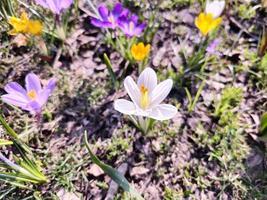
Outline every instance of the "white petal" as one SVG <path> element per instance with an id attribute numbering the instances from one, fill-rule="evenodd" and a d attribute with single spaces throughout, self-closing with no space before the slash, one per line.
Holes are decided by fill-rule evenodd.
<path id="1" fill-rule="evenodd" d="M 177 108 L 176 107 L 169 104 L 162 104 L 160 105 L 159 105 L 153 108 L 149 114 L 149 117 L 157 120 L 167 120 L 172 118 L 176 115 L 177 111 Z"/>
<path id="2" fill-rule="evenodd" d="M 139 116 L 148 117 L 149 115 L 149 110 L 145 110 L 138 108 L 137 108 L 135 113 L 134 114 L 134 115 Z"/>
<path id="3" fill-rule="evenodd" d="M 138 79 L 137 84 L 139 88 L 143 85 L 147 88 L 149 93 L 156 87 L 157 83 L 157 76 L 155 72 L 152 68 L 147 67 L 140 75 Z"/>
<path id="4" fill-rule="evenodd" d="M 152 107 L 157 105 L 161 103 L 167 96 L 171 90 L 172 89 L 173 81 L 170 79 L 168 79 L 162 82 L 158 85 L 156 87 L 152 92 L 150 96 L 151 97 L 151 101 L 150 104 Z"/>
<path id="5" fill-rule="evenodd" d="M 138 105 L 139 107 L 140 99 L 140 95 L 141 97 L 140 90 L 134 81 L 130 76 L 127 76 L 125 80 L 124 81 L 124 86 L 127 92 L 131 99 L 137 107 Z"/>
<path id="6" fill-rule="evenodd" d="M 124 114 L 131 115 L 132 115 L 136 112 L 136 108 L 134 104 L 134 103 L 131 102 L 127 100 L 123 99 L 117 99 L 116 101 L 115 99 L 114 106 L 115 110 L 116 110 Z"/>
<path id="7" fill-rule="evenodd" d="M 216 18 L 219 17 L 222 13 L 224 9 L 225 5 L 225 1 L 223 0 L 219 1 L 219 0 L 212 1 L 212 2 L 209 0 L 208 0 L 206 4 L 205 12 L 207 13 L 211 13 L 215 19 Z"/>

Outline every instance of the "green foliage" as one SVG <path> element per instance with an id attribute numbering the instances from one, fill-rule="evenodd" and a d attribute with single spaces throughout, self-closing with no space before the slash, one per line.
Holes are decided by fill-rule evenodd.
<path id="1" fill-rule="evenodd" d="M 160 4 L 160 8 L 165 9 L 172 9 L 173 7 L 180 6 L 185 6 L 189 5 L 194 1 L 192 0 L 165 0 Z"/>
<path id="2" fill-rule="evenodd" d="M 97 156 L 94 155 L 89 146 L 88 140 L 87 137 L 87 132 L 85 132 L 84 135 L 85 140 L 85 144 L 91 158 L 93 163 L 97 164 L 107 175 L 121 187 L 124 188 L 122 189 L 132 195 L 132 197 L 136 198 L 138 200 L 144 200 L 140 194 L 134 189 L 123 175 L 115 169 L 99 160 Z"/>
<path id="3" fill-rule="evenodd" d="M 90 106 L 97 105 L 102 98 L 106 95 L 107 91 L 105 87 L 106 86 L 101 85 L 99 88 L 99 85 L 91 85 L 93 86 L 89 88 L 90 95 L 89 95 L 88 99 Z"/>
<path id="4" fill-rule="evenodd" d="M 167 187 L 165 187 L 163 199 L 164 197 L 164 200 L 178 200 L 183 198 L 183 193 L 181 193 L 171 188 Z"/>
<path id="5" fill-rule="evenodd" d="M 247 193 L 247 189 L 244 183 L 242 182 L 241 171 L 244 171 L 243 161 L 246 157 L 248 155 L 249 149 L 244 133 L 244 124 L 242 128 L 239 118 L 238 114 L 234 112 L 238 107 L 243 98 L 243 93 L 241 88 L 231 87 L 226 87 L 222 92 L 221 99 L 216 103 L 215 110 L 215 116 L 219 117 L 219 123 L 217 127 L 216 131 L 212 138 L 212 143 L 211 148 L 210 159 L 218 160 L 222 168 L 222 176 L 217 178 L 223 185 L 223 189 L 221 193 L 227 188 L 230 187 L 239 192 L 243 195 Z"/>
<path id="6" fill-rule="evenodd" d="M 131 138 L 114 137 L 113 136 L 111 143 L 107 146 L 108 156 L 107 154 L 108 159 L 111 159 L 118 156 L 123 155 L 124 155 L 129 148 L 130 144 Z"/>
<path id="7" fill-rule="evenodd" d="M 192 138 L 198 146 L 204 149 L 208 148 L 209 160 L 217 163 L 220 167 L 220 173 L 213 177 L 212 180 L 221 184 L 221 192 L 217 195 L 219 200 L 222 196 L 226 192 L 230 187 L 232 192 L 234 190 L 233 199 L 243 197 L 248 193 L 248 189 L 245 183 L 244 183 L 241 175 L 245 170 L 243 163 L 247 156 L 249 151 L 249 149 L 244 132 L 245 125 L 240 123 L 239 115 L 234 111 L 239 109 L 238 108 L 243 98 L 243 93 L 241 88 L 231 87 L 227 87 L 222 92 L 221 97 L 215 104 L 215 115 L 219 120 L 217 125 L 213 131 L 205 130 L 204 126 L 199 124 Z M 200 174 L 196 179 L 200 181 L 197 185 L 203 185 L 204 188 L 214 183 L 206 179 L 200 178 L 205 176 L 205 167 L 203 172 L 203 169 L 198 170 Z"/>
<path id="8" fill-rule="evenodd" d="M 267 133 L 267 113 L 265 113 L 262 115 L 260 127 L 260 131 L 263 133 Z"/>
<path id="9" fill-rule="evenodd" d="M 6 20 L 8 20 L 8 17 L 11 16 L 15 16 L 14 6 L 16 2 L 13 0 L 1 0 L 0 5 L 0 16 Z"/>
<path id="10" fill-rule="evenodd" d="M 243 98 L 243 92 L 241 88 L 231 87 L 226 87 L 222 92 L 222 94 L 221 99 L 217 102 L 215 106 L 215 110 L 214 115 L 217 117 L 222 116 L 225 112 L 230 111 L 235 107 L 239 105 Z M 224 119 L 223 121 L 225 121 Z"/>
<path id="11" fill-rule="evenodd" d="M 267 113 L 264 113 L 261 118 L 260 127 L 260 134 L 261 132 L 260 139 L 263 140 L 265 142 L 267 142 Z"/>
<path id="12" fill-rule="evenodd" d="M 117 89 L 118 89 L 119 85 L 119 82 L 118 82 L 115 74 L 113 70 L 112 65 L 110 60 L 106 54 L 104 54 L 104 61 L 107 67 L 112 83 L 114 88 Z"/>
<path id="13" fill-rule="evenodd" d="M 48 181 L 41 171 L 40 167 L 38 164 L 29 148 L 20 140 L 15 132 L 6 122 L 0 114 L 0 122 L 8 136 L 10 137 L 12 142 L 6 141 L 8 144 L 13 145 L 18 153 L 13 152 L 14 161 L 12 161 L 5 156 L 5 155 L 0 152 L 0 159 L 3 163 L 0 166 L 1 171 L 0 174 L 0 181 L 11 184 L 15 186 L 27 189 L 32 188 L 27 184 L 39 184 L 44 183 Z"/>
<path id="14" fill-rule="evenodd" d="M 263 73 L 266 78 L 267 74 L 267 52 L 262 58 L 261 62 L 260 63 L 259 68 Z"/>
<path id="15" fill-rule="evenodd" d="M 239 16 L 243 19 L 249 19 L 255 17 L 256 13 L 255 7 L 254 9 L 252 6 L 251 6 L 245 3 L 241 3 L 243 4 L 240 4 L 238 8 L 238 12 Z"/>

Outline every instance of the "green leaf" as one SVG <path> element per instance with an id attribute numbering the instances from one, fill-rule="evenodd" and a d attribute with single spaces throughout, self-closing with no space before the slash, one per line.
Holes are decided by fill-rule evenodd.
<path id="1" fill-rule="evenodd" d="M 18 139 L 18 136 L 12 128 L 7 124 L 2 115 L 0 115 L 0 122 L 11 137 L 15 139 Z"/>
<path id="2" fill-rule="evenodd" d="M 0 146 L 11 145 L 13 144 L 13 142 L 8 140 L 0 139 Z"/>
<path id="3" fill-rule="evenodd" d="M 266 135 L 267 133 L 267 113 L 264 113 L 261 119 L 260 128 L 260 132 L 263 134 L 261 135 Z"/>
<path id="4" fill-rule="evenodd" d="M 7 166 L 2 167 L 6 170 L 10 170 L 10 168 L 18 173 L 11 174 L 15 177 L 10 177 L 11 173 L 4 173 L 0 174 L 0 180 L 2 180 L 6 182 L 10 182 L 12 178 L 12 182 L 11 184 L 21 187 L 23 187 L 21 182 L 30 182 L 38 184 L 47 182 L 48 180 L 47 179 L 40 170 L 41 170 L 37 164 L 32 152 L 31 151 L 28 146 L 21 141 L 18 136 L 12 128 L 11 128 L 0 114 L 0 122 L 6 131 L 6 133 L 10 136 L 12 141 L 7 141 L 12 144 L 13 144 L 17 151 L 20 156 L 13 155 L 13 157 L 15 161 L 15 163 L 14 163 L 0 153 L 1 158 Z M 18 184 L 14 184 L 18 179 L 19 183 Z M 0 147 L 1 145 L 1 139 L 0 141 Z"/>
<path id="5" fill-rule="evenodd" d="M 21 174 L 13 173 L 7 173 L 1 172 L 0 175 L 0 179 L 5 180 L 20 182 L 20 181 L 25 182 L 31 182 L 37 184 L 38 184 L 38 181 L 36 181 Z"/>
<path id="6" fill-rule="evenodd" d="M 112 68 L 112 65 L 109 58 L 108 58 L 107 54 L 104 54 L 104 61 L 106 65 L 110 76 L 114 87 L 116 88 L 114 89 L 118 89 L 119 85 L 118 80 L 117 82 L 116 76 Z"/>
<path id="7" fill-rule="evenodd" d="M 124 191 L 129 192 L 132 196 L 133 197 L 138 200 L 144 200 L 142 196 L 134 189 L 123 175 L 118 171 L 110 166 L 99 160 L 97 156 L 92 152 L 89 146 L 88 140 L 87 137 L 87 132 L 84 133 L 85 144 L 88 150 L 90 156 L 93 162 L 101 168 L 107 175 L 111 177 L 112 180 L 116 182 L 119 186 L 123 188 Z"/>

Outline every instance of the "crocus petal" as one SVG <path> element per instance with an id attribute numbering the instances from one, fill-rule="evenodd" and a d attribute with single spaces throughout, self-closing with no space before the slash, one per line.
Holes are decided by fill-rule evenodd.
<path id="1" fill-rule="evenodd" d="M 120 17 L 124 17 L 127 18 L 130 13 L 130 11 L 128 9 L 124 8 L 123 9 L 121 13 L 119 17 L 118 15 L 118 20 Z"/>
<path id="2" fill-rule="evenodd" d="M 28 103 L 27 99 L 23 98 L 20 96 L 15 95 L 11 94 L 5 94 L 7 95 L 2 95 L 2 101 L 10 105 L 17 106 L 23 109 L 26 109 L 26 106 Z"/>
<path id="3" fill-rule="evenodd" d="M 94 18 L 92 19 L 91 20 L 91 24 L 97 27 L 104 28 L 111 28 L 112 26 L 113 25 L 109 22 L 105 22 L 95 18 Z"/>
<path id="4" fill-rule="evenodd" d="M 6 92 L 10 94 L 14 94 L 22 97 L 26 97 L 27 96 L 26 91 L 22 86 L 15 82 L 11 82 L 7 84 L 4 89 L 5 89 Z"/>
<path id="5" fill-rule="evenodd" d="M 31 114 L 33 114 L 40 113 L 42 108 L 40 104 L 38 103 L 40 102 L 34 101 L 30 102 L 27 104 L 27 110 L 31 112 Z"/>
<path id="6" fill-rule="evenodd" d="M 58 14 L 60 13 L 59 5 L 55 5 L 58 4 L 57 0 L 51 0 L 53 1 L 49 0 L 46 0 L 46 1 L 48 5 L 48 7 L 53 13 Z"/>
<path id="7" fill-rule="evenodd" d="M 136 25 L 138 22 L 138 16 L 134 14 L 132 15 L 130 20 L 133 21 Z"/>
<path id="8" fill-rule="evenodd" d="M 222 13 L 224 9 L 225 5 L 225 1 L 223 0 L 219 0 L 221 1 L 216 0 L 211 2 L 212 1 L 208 0 L 206 4 L 205 11 L 205 13 L 211 13 L 215 19 L 216 18 L 219 17 Z"/>
<path id="9" fill-rule="evenodd" d="M 177 111 L 177 108 L 174 106 L 167 104 L 162 104 L 160 105 L 159 105 L 153 108 L 149 114 L 149 117 L 157 120 L 167 120 L 172 118 L 176 115 Z"/>
<path id="10" fill-rule="evenodd" d="M 123 7 L 121 3 L 117 3 L 114 7 L 112 11 L 112 15 L 117 19 L 121 14 L 123 11 Z"/>
<path id="11" fill-rule="evenodd" d="M 36 3 L 44 7 L 45 8 L 49 8 L 49 7 L 46 0 L 35 0 Z"/>
<path id="12" fill-rule="evenodd" d="M 115 99 L 114 106 L 115 110 L 116 110 L 124 114 L 131 115 L 133 115 L 136 111 L 136 106 L 130 101 L 123 99 L 117 99 L 116 101 Z"/>
<path id="13" fill-rule="evenodd" d="M 55 78 L 51 78 L 48 82 L 47 87 L 46 85 L 46 89 L 50 90 L 52 93 L 54 89 L 55 89 L 56 85 L 56 79 Z"/>
<path id="14" fill-rule="evenodd" d="M 141 97 L 140 91 L 138 87 L 134 81 L 130 76 L 129 77 L 128 75 L 124 81 L 124 86 L 127 92 L 131 99 L 134 103 L 134 104 L 139 106 L 140 102 L 139 103 L 140 99 L 140 95 Z"/>
<path id="15" fill-rule="evenodd" d="M 143 85 L 148 89 L 149 93 L 151 93 L 157 85 L 157 76 L 155 72 L 152 68 L 147 67 L 140 75 L 138 79 L 137 84 L 139 88 Z"/>
<path id="16" fill-rule="evenodd" d="M 42 106 L 45 104 L 46 104 L 47 101 L 49 96 L 51 95 L 51 90 L 47 89 L 45 89 L 38 94 L 38 99 L 37 97 L 36 103 L 37 101 L 39 105 Z"/>
<path id="17" fill-rule="evenodd" d="M 70 7 L 70 6 L 73 2 L 73 0 L 61 0 L 60 5 L 61 9 L 66 9 Z"/>
<path id="18" fill-rule="evenodd" d="M 150 96 L 151 96 L 151 105 L 152 107 L 157 105 L 161 103 L 167 96 L 171 90 L 173 83 L 174 82 L 170 79 L 168 79 L 158 84 L 152 92 Z"/>
<path id="19" fill-rule="evenodd" d="M 109 13 L 109 11 L 107 7 L 103 4 L 99 6 L 98 10 L 101 17 L 104 21 L 107 21 Z"/>
<path id="20" fill-rule="evenodd" d="M 26 84 L 26 88 L 27 92 L 31 91 L 32 90 L 36 91 L 38 93 L 41 89 L 41 85 L 39 77 L 33 73 L 31 73 L 27 75 L 25 79 Z"/>
<path id="21" fill-rule="evenodd" d="M 146 26 L 146 25 L 147 24 L 143 23 L 139 25 L 135 28 L 134 33 L 134 35 L 139 36 L 141 36 L 142 33 Z"/>
<path id="22" fill-rule="evenodd" d="M 137 107 L 136 112 L 135 111 L 134 115 L 139 116 L 148 117 L 149 115 L 149 111 L 148 110 L 144 110 Z"/>

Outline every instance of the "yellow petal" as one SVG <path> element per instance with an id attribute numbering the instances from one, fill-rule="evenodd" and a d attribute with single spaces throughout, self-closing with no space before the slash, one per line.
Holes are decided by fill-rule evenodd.
<path id="1" fill-rule="evenodd" d="M 212 14 L 210 13 L 204 14 L 206 13 L 200 13 L 198 17 L 195 20 L 195 24 L 198 29 L 199 29 L 202 34 L 202 35 L 206 36 L 207 34 L 213 30 L 218 26 L 219 26 L 222 20 L 220 17 L 214 19 Z"/>
<path id="2" fill-rule="evenodd" d="M 23 21 L 28 21 L 29 20 L 26 12 L 22 12 L 20 19 Z"/>
<path id="3" fill-rule="evenodd" d="M 30 34 L 35 35 L 40 35 L 42 32 L 43 27 L 41 22 L 37 20 L 30 20 L 28 23 L 28 28 L 27 32 Z"/>
<path id="4" fill-rule="evenodd" d="M 14 17 L 10 17 L 9 21 L 8 21 L 11 26 L 12 26 L 15 31 L 15 32 L 20 33 L 25 33 L 25 31 L 27 28 L 27 20 L 22 20 L 18 18 Z"/>
<path id="5" fill-rule="evenodd" d="M 134 59 L 138 61 L 141 61 L 145 59 L 148 55 L 150 50 L 150 46 L 149 44 L 145 46 L 143 42 L 139 42 L 141 43 L 135 44 L 131 47 L 131 53 Z"/>

